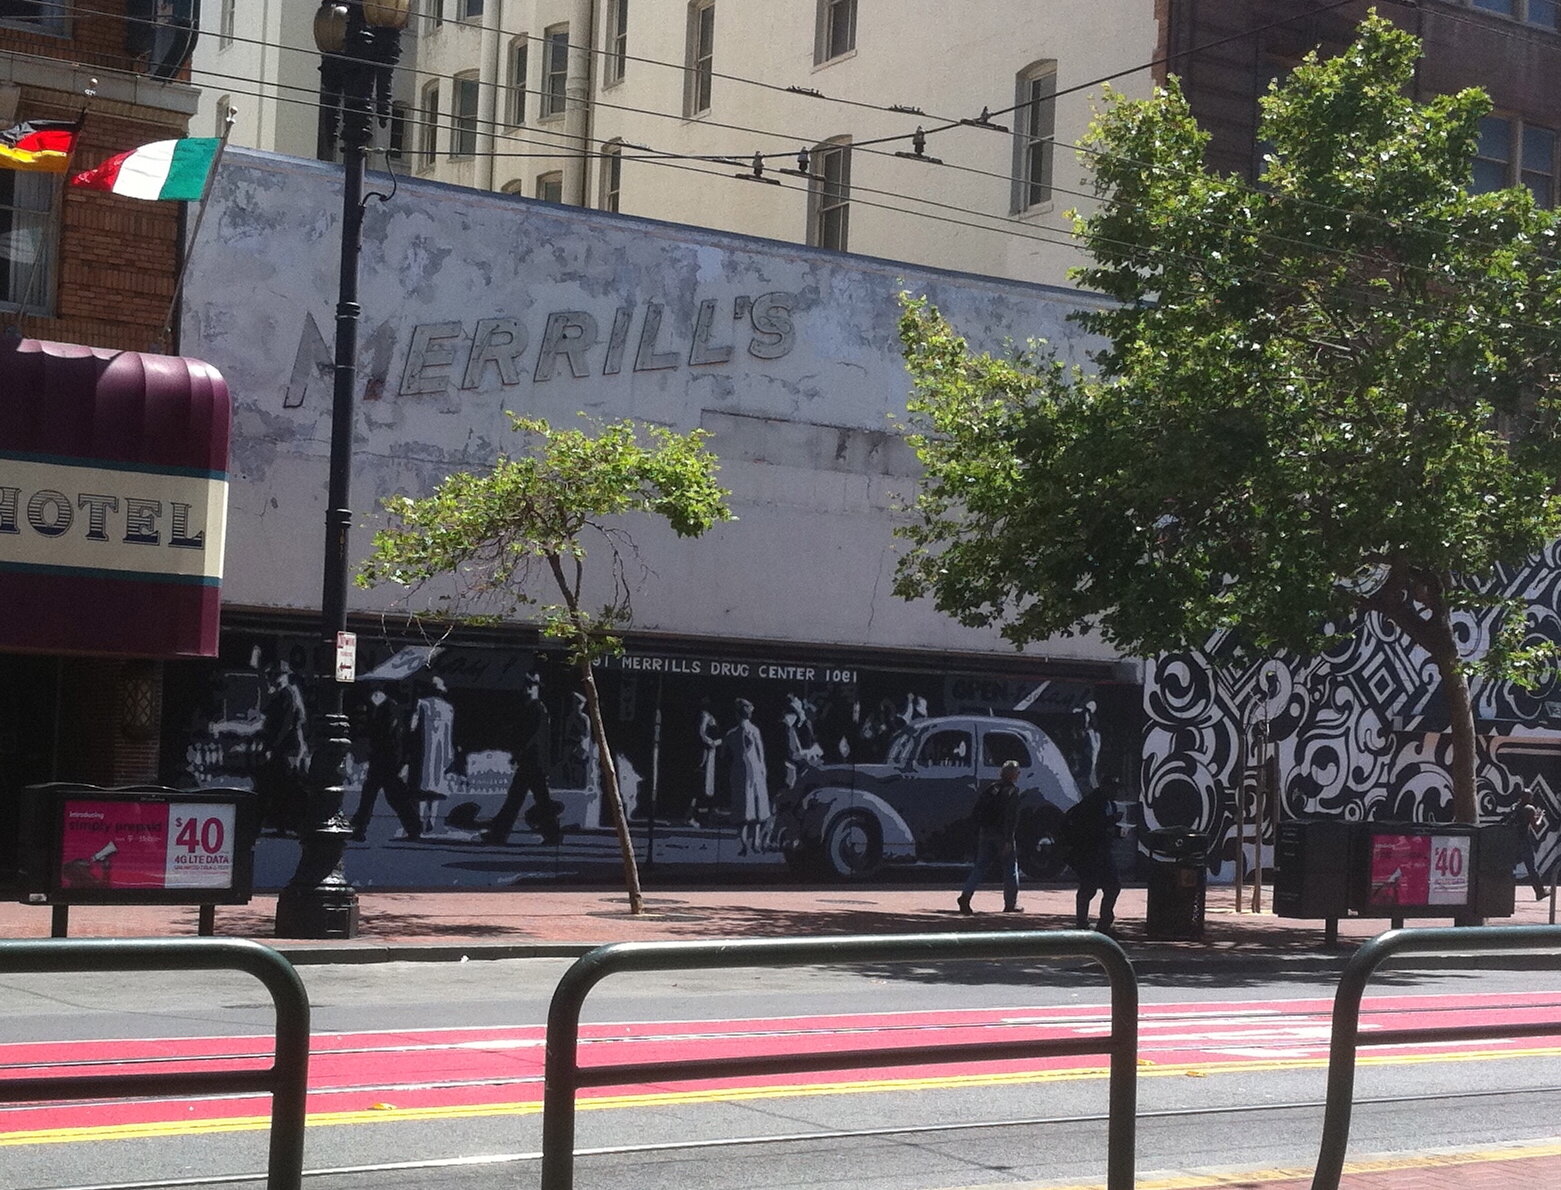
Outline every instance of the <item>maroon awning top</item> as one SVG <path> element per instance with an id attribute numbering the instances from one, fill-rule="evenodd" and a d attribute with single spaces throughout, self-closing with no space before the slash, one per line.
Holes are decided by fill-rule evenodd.
<path id="1" fill-rule="evenodd" d="M 216 654 L 231 408 L 227 387 L 217 370 L 200 360 L 31 340 L 0 341 L 0 608 L 0 648 L 149 657 Z"/>

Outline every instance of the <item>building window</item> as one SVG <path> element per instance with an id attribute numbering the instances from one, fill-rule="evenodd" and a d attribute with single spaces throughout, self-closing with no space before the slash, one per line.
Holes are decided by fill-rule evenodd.
<path id="1" fill-rule="evenodd" d="M 1018 75 L 1015 117 L 1015 158 L 1012 210 L 1021 212 L 1051 201 L 1055 134 L 1055 114 L 1056 62 L 1047 61 L 1034 64 Z"/>
<path id="2" fill-rule="evenodd" d="M 480 20 L 484 11 L 484 5 L 483 0 L 460 0 L 457 19 L 464 21 L 471 21 Z"/>
<path id="3" fill-rule="evenodd" d="M 235 36 L 236 4 L 237 0 L 223 0 L 219 18 L 219 44 L 221 48 L 225 48 L 233 42 Z"/>
<path id="4" fill-rule="evenodd" d="M 26 301 L 27 308 L 35 312 L 47 308 L 53 288 L 53 249 L 47 239 L 55 177 L 47 172 L 26 172 L 0 169 L 0 302 L 13 308 Z"/>
<path id="5" fill-rule="evenodd" d="M 444 18 L 443 8 L 444 0 L 424 0 L 426 16 L 436 27 L 442 25 Z"/>
<path id="6" fill-rule="evenodd" d="M 715 8 L 714 0 L 696 0 L 689 8 L 687 47 L 687 76 L 685 102 L 685 114 L 690 116 L 710 110 L 713 75 L 713 47 Z"/>
<path id="7" fill-rule="evenodd" d="M 1561 27 L 1558 23 L 1558 11 L 1561 7 L 1556 0 L 1470 0 L 1472 7 L 1543 28 L 1555 30 Z"/>
<path id="8" fill-rule="evenodd" d="M 435 81 L 425 85 L 422 91 L 422 99 L 419 116 L 418 143 L 419 163 L 424 169 L 433 165 L 437 152 L 437 136 L 440 114 L 439 83 Z"/>
<path id="9" fill-rule="evenodd" d="M 524 195 L 524 182 L 520 179 L 513 179 L 503 184 L 501 188 L 501 193 L 513 195 Z"/>
<path id="10" fill-rule="evenodd" d="M 535 196 L 545 202 L 562 203 L 562 194 L 563 176 L 561 171 L 552 171 L 538 176 L 536 180 Z"/>
<path id="11" fill-rule="evenodd" d="M 390 160 L 399 161 L 404 159 L 406 151 L 406 140 L 409 121 L 409 113 L 407 105 L 403 103 L 393 103 L 391 110 L 391 117 L 388 135 L 387 156 Z"/>
<path id="12" fill-rule="evenodd" d="M 480 88 L 476 73 L 457 75 L 453 80 L 452 107 L 452 134 L 450 150 L 451 157 L 473 157 L 477 151 L 478 131 L 478 108 Z"/>
<path id="13" fill-rule="evenodd" d="M 228 121 L 233 110 L 231 95 L 224 95 L 218 98 L 216 105 L 216 119 L 214 135 L 222 139 L 226 134 Z"/>
<path id="14" fill-rule="evenodd" d="M 507 123 L 513 127 L 526 124 L 528 56 L 529 40 L 524 34 L 511 43 L 508 65 L 508 90 L 506 110 Z"/>
<path id="15" fill-rule="evenodd" d="M 822 63 L 842 56 L 854 50 L 856 45 L 857 0 L 819 0 L 815 52 L 815 64 Z"/>
<path id="16" fill-rule="evenodd" d="M 601 157 L 601 167 L 600 184 L 601 192 L 600 209 L 618 213 L 620 207 L 622 152 L 622 143 L 617 141 L 608 143 L 604 148 Z"/>
<path id="17" fill-rule="evenodd" d="M 63 36 L 68 35 L 67 15 L 73 5 L 68 0 L 0 0 L 0 25 L 19 27 L 31 31 Z"/>
<path id="18" fill-rule="evenodd" d="M 552 26 L 546 30 L 544 37 L 544 72 L 541 102 L 541 115 L 546 116 L 560 115 L 565 111 L 569 50 L 569 25 Z"/>
<path id="19" fill-rule="evenodd" d="M 808 243 L 814 246 L 842 251 L 848 248 L 850 188 L 850 144 L 841 140 L 818 145 L 812 155 L 809 201 L 809 226 Z"/>
<path id="20" fill-rule="evenodd" d="M 607 30 L 606 61 L 606 81 L 609 85 L 622 81 L 626 72 L 628 37 L 628 14 L 629 0 L 611 0 Z"/>
<path id="21" fill-rule="evenodd" d="M 1471 179 L 1471 192 L 1482 193 L 1519 185 L 1527 187 L 1541 207 L 1549 208 L 1556 205 L 1557 150 L 1557 131 L 1504 116 L 1487 116 L 1481 120 Z"/>

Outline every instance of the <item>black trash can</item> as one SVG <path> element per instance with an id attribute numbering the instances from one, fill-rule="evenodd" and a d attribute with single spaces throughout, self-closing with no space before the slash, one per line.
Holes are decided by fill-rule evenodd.
<path id="1" fill-rule="evenodd" d="M 1203 938 L 1205 912 L 1207 835 L 1183 828 L 1165 828 L 1149 832 L 1145 837 L 1150 863 L 1147 888 L 1146 935 L 1149 939 L 1195 941 Z"/>

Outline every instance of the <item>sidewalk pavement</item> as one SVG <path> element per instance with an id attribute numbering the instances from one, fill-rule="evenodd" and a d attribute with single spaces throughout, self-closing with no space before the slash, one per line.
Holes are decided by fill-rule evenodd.
<path id="1" fill-rule="evenodd" d="M 214 920 L 217 937 L 249 937 L 275 947 L 296 964 L 571 956 L 608 942 L 1070 928 L 1073 924 L 1073 891 L 1063 886 L 1024 888 L 1020 914 L 1000 913 L 1001 893 L 994 886 L 977 893 L 973 918 L 957 914 L 954 888 L 928 884 L 878 886 L 773 884 L 761 886 L 646 888 L 644 914 L 631 915 L 622 889 L 554 886 L 400 892 L 361 889 L 359 935 L 351 940 L 274 939 L 275 895 L 259 894 L 246 906 L 218 906 Z M 1208 889 L 1204 937 L 1198 941 L 1162 941 L 1145 938 L 1146 891 L 1125 888 L 1117 907 L 1122 945 L 1142 976 L 1161 974 L 1214 985 L 1241 986 L 1260 974 L 1337 972 L 1360 943 L 1389 927 L 1386 919 L 1341 920 L 1338 948 L 1325 949 L 1322 923 L 1278 918 L 1270 912 L 1250 912 L 1252 891 L 1247 889 L 1245 912 L 1237 912 L 1234 888 Z M 1341 1185 L 1347 1190 L 1535 1190 L 1561 1185 L 1561 1143 L 1540 1141 L 1501 1148 L 1411 1153 L 1350 1161 Z M 69 914 L 69 935 L 74 938 L 195 936 L 197 909 L 163 906 L 76 906 Z M 1197 1190 L 1206 1186 L 1246 1190 L 1306 1190 L 1311 1170 L 1287 1170 L 1203 1171 L 1140 1177 L 1138 1190 Z M 48 938 L 52 923 L 49 908 L 0 901 L 0 939 Z M 1548 925 L 1552 908 L 1519 883 L 1516 914 L 1491 924 Z M 1418 919 L 1421 925 L 1448 925 L 1445 919 Z M 1271 904 L 1272 888 L 1263 889 L 1263 905 Z"/>
<path id="2" fill-rule="evenodd" d="M 974 917 L 961 917 L 955 908 L 956 888 L 928 883 L 865 886 L 850 884 L 682 885 L 664 888 L 647 883 L 644 914 L 632 915 L 622 888 L 551 885 L 408 891 L 359 890 L 359 933 L 354 939 L 304 940 L 274 938 L 275 894 L 257 894 L 248 905 L 216 907 L 216 936 L 253 938 L 281 951 L 296 963 L 324 963 L 495 958 L 571 955 L 609 942 L 1071 928 L 1074 920 L 1074 892 L 1067 886 L 1031 886 L 1021 892 L 1021 914 L 1000 913 L 1001 893 L 994 885 L 976 893 Z M 1139 967 L 1173 963 L 1214 971 L 1228 964 L 1295 964 L 1340 967 L 1359 943 L 1389 928 L 1387 919 L 1346 919 L 1339 923 L 1339 948 L 1325 949 L 1322 922 L 1274 917 L 1271 887 L 1262 889 L 1263 912 L 1251 912 L 1252 890 L 1247 888 L 1243 912 L 1237 912 L 1235 889 L 1212 885 L 1206 893 L 1206 928 L 1201 941 L 1157 941 L 1145 937 L 1146 893 L 1143 887 L 1124 888 L 1117 906 L 1117 927 L 1128 955 Z M 197 933 L 197 908 L 180 906 L 86 906 L 69 909 L 69 937 L 191 937 Z M 51 909 L 0 900 L 0 939 L 50 937 Z M 1491 924 L 1545 925 L 1550 919 L 1550 902 L 1536 902 L 1530 889 L 1520 883 L 1515 916 Z M 1450 919 L 1410 919 L 1408 924 L 1449 925 Z"/>

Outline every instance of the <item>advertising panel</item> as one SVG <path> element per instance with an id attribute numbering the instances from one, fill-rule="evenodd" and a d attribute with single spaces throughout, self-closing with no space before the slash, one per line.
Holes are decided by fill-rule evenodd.
<path id="1" fill-rule="evenodd" d="M 1377 833 L 1371 836 L 1368 902 L 1371 906 L 1407 907 L 1466 906 L 1469 901 L 1469 883 L 1471 838 L 1465 835 L 1444 835 Z"/>
<path id="2" fill-rule="evenodd" d="M 232 804 L 155 801 L 99 800 L 89 796 L 62 801 L 60 832 L 60 881 L 62 888 L 118 890 L 231 889 L 234 883 L 236 842 L 236 807 Z"/>

